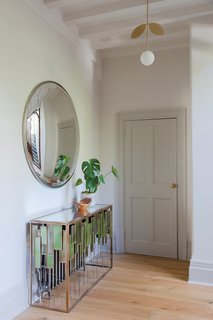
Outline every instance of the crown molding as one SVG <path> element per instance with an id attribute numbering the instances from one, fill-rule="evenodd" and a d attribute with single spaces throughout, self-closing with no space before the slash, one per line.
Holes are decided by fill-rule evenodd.
<path id="1" fill-rule="evenodd" d="M 59 12 L 52 12 L 50 13 L 49 9 L 44 5 L 42 0 L 23 0 L 24 3 L 31 9 L 41 17 L 52 27 L 57 31 L 67 40 L 73 45 L 74 45 L 79 49 L 82 54 L 87 56 L 90 60 L 96 61 L 96 51 L 91 48 L 90 43 L 86 40 L 82 40 L 79 38 L 77 29 L 73 26 L 68 28 L 64 23 L 62 19 L 60 16 Z"/>

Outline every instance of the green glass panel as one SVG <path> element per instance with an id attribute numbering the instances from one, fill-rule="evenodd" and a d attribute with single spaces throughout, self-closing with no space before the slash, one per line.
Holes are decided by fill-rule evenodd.
<path id="1" fill-rule="evenodd" d="M 63 247 L 62 245 L 62 250 L 59 251 L 59 261 L 61 262 L 65 262 L 66 258 L 66 230 L 62 230 L 63 239 L 62 243 Z"/>
<path id="2" fill-rule="evenodd" d="M 73 259 L 74 257 L 74 243 L 71 242 L 70 245 L 70 259 Z"/>
<path id="3" fill-rule="evenodd" d="M 110 231 L 110 237 L 112 237 L 112 211 L 109 211 L 110 215 L 110 229 L 109 227 Z"/>
<path id="4" fill-rule="evenodd" d="M 54 225 L 53 231 L 54 233 L 54 250 L 62 250 L 62 226 L 60 225 Z"/>
<path id="5" fill-rule="evenodd" d="M 107 237 L 108 231 L 108 218 L 107 220 L 108 215 L 106 211 L 104 214 L 104 236 Z"/>
<path id="6" fill-rule="evenodd" d="M 76 240 L 77 244 L 80 244 L 81 242 L 81 222 L 78 222 L 76 225 Z"/>
<path id="7" fill-rule="evenodd" d="M 110 233 L 110 228 L 111 224 L 110 217 L 110 211 L 107 211 L 107 225 L 109 235 Z"/>
<path id="8" fill-rule="evenodd" d="M 80 247 L 80 254 L 82 258 L 83 252 L 83 246 L 81 242 Z"/>
<path id="9" fill-rule="evenodd" d="M 64 230 L 62 231 L 63 237 L 63 248 L 62 246 L 64 253 L 66 250 L 66 230 Z"/>
<path id="10" fill-rule="evenodd" d="M 92 228 L 91 229 L 90 245 L 93 245 L 94 242 L 94 233 L 92 232 Z M 92 227 L 92 226 L 91 226 Z"/>
<path id="11" fill-rule="evenodd" d="M 41 248 L 41 253 L 42 255 L 46 255 L 46 245 L 43 245 L 42 243 Z"/>
<path id="12" fill-rule="evenodd" d="M 48 254 L 47 257 L 47 268 L 53 268 L 54 266 L 54 256 L 50 254 Z"/>
<path id="13" fill-rule="evenodd" d="M 83 235 L 82 239 L 83 249 L 84 251 L 86 247 L 86 223 L 85 221 L 82 225 L 82 230 L 83 228 L 82 233 L 82 237 Z"/>
<path id="14" fill-rule="evenodd" d="M 93 251 L 95 243 L 96 238 L 96 234 L 93 232 L 92 231 L 91 240 L 91 251 Z"/>
<path id="15" fill-rule="evenodd" d="M 85 239 L 84 238 L 85 242 L 85 248 L 87 245 L 87 240 L 88 226 L 88 219 L 86 219 L 84 223 L 84 229 L 85 227 L 84 231 L 84 235 Z"/>
<path id="16" fill-rule="evenodd" d="M 106 236 L 105 235 L 105 212 L 102 212 L 102 237 Z"/>
<path id="17" fill-rule="evenodd" d="M 81 227 L 81 243 L 83 243 L 84 239 L 84 231 L 85 233 L 84 226 L 84 222 L 82 222 Z"/>
<path id="18" fill-rule="evenodd" d="M 102 212 L 102 238 L 105 234 L 105 212 Z"/>
<path id="19" fill-rule="evenodd" d="M 90 245 L 91 241 L 91 236 L 92 224 L 91 223 L 87 223 L 87 245 Z"/>
<path id="20" fill-rule="evenodd" d="M 102 212 L 102 237 L 106 236 L 105 235 L 105 212 Z"/>
<path id="21" fill-rule="evenodd" d="M 98 235 L 101 236 L 101 214 L 98 214 L 97 219 L 98 217 Z"/>
<path id="22" fill-rule="evenodd" d="M 82 224 L 80 221 L 79 226 L 79 244 L 83 243 L 82 242 Z"/>
<path id="23" fill-rule="evenodd" d="M 104 212 L 104 227 L 105 231 L 104 229 L 104 234 L 106 237 L 107 233 L 107 212 Z"/>
<path id="24" fill-rule="evenodd" d="M 95 215 L 93 220 L 94 222 L 94 231 L 97 235 L 98 231 L 98 215 Z"/>
<path id="25" fill-rule="evenodd" d="M 41 236 L 42 240 L 41 238 L 42 244 L 43 245 L 47 245 L 47 227 L 43 225 L 41 227 Z"/>
<path id="26" fill-rule="evenodd" d="M 34 256 L 35 248 L 34 250 L 35 238 L 37 233 L 37 229 L 38 229 L 37 225 L 32 225 L 32 252 Z"/>
<path id="27" fill-rule="evenodd" d="M 99 214 L 97 215 L 97 219 L 98 227 L 97 225 L 98 229 L 97 227 L 98 231 L 97 229 L 98 233 L 98 245 L 100 245 L 101 235 L 101 214 Z"/>
<path id="28" fill-rule="evenodd" d="M 93 252 L 94 247 L 93 242 L 92 240 L 90 247 L 91 252 Z"/>
<path id="29" fill-rule="evenodd" d="M 35 237 L 35 246 L 34 250 L 35 249 L 34 253 L 35 261 L 35 268 L 41 268 L 41 238 L 39 237 Z"/>
<path id="30" fill-rule="evenodd" d="M 76 242 L 76 225 L 72 225 L 71 228 L 71 230 L 72 242 Z"/>
<path id="31" fill-rule="evenodd" d="M 104 212 L 102 212 L 101 215 L 101 234 L 103 238 L 104 235 Z"/>
<path id="32" fill-rule="evenodd" d="M 92 232 L 96 233 L 95 221 L 95 217 L 92 217 L 91 220 L 92 228 Z"/>
<path id="33" fill-rule="evenodd" d="M 54 242 L 53 231 L 53 226 L 48 226 L 47 232 L 48 236 L 48 248 L 47 250 L 48 254 L 53 254 L 54 250 L 53 246 Z"/>

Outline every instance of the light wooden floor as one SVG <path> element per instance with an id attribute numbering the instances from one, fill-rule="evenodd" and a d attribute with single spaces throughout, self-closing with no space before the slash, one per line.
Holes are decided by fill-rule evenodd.
<path id="1" fill-rule="evenodd" d="M 188 270 L 188 263 L 176 260 L 135 255 L 126 254 L 124 255 L 115 255 L 114 260 L 114 267 L 93 289 L 88 295 L 84 297 L 78 305 L 68 314 L 44 310 L 31 307 L 14 319 L 19 320 L 118 320 L 198 320 L 209 319 L 213 320 L 213 287 L 209 287 L 187 284 Z"/>

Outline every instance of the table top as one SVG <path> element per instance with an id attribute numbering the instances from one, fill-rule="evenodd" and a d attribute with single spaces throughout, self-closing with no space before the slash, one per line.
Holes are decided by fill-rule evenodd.
<path id="1" fill-rule="evenodd" d="M 110 209 L 113 207 L 111 205 L 103 204 L 97 204 L 97 205 L 89 207 L 87 211 L 83 213 L 82 213 L 78 211 L 73 207 L 66 209 L 53 213 L 43 216 L 36 218 L 30 221 L 30 223 L 35 224 L 39 223 L 46 224 L 46 223 L 51 224 L 64 224 L 62 225 L 68 224 L 75 223 L 79 221 L 88 217 L 92 216 L 97 213 L 106 210 Z"/>

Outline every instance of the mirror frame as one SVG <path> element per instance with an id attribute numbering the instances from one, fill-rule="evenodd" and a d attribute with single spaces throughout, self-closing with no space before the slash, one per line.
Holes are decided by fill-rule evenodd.
<path id="1" fill-rule="evenodd" d="M 36 179 L 37 180 L 43 185 L 49 188 L 53 188 L 53 189 L 62 187 L 66 184 L 67 184 L 73 175 L 76 168 L 78 159 L 80 142 L 80 138 L 79 125 L 77 116 L 74 104 L 71 97 L 64 87 L 58 83 L 54 81 L 50 80 L 45 81 L 41 82 L 34 86 L 29 95 L 25 104 L 23 116 L 22 121 L 22 139 L 25 156 L 29 167 L 32 173 Z M 62 90 L 63 92 L 68 98 L 73 107 L 73 112 L 75 117 L 76 131 L 76 152 L 73 164 L 70 171 L 70 175 L 69 178 L 62 183 L 53 185 L 46 183 L 37 175 L 34 169 L 32 161 L 29 158 L 29 153 L 27 147 L 27 135 L 26 116 L 29 104 L 34 94 L 37 90 L 37 89 L 43 85 L 47 84 L 49 83 L 54 84 Z"/>

